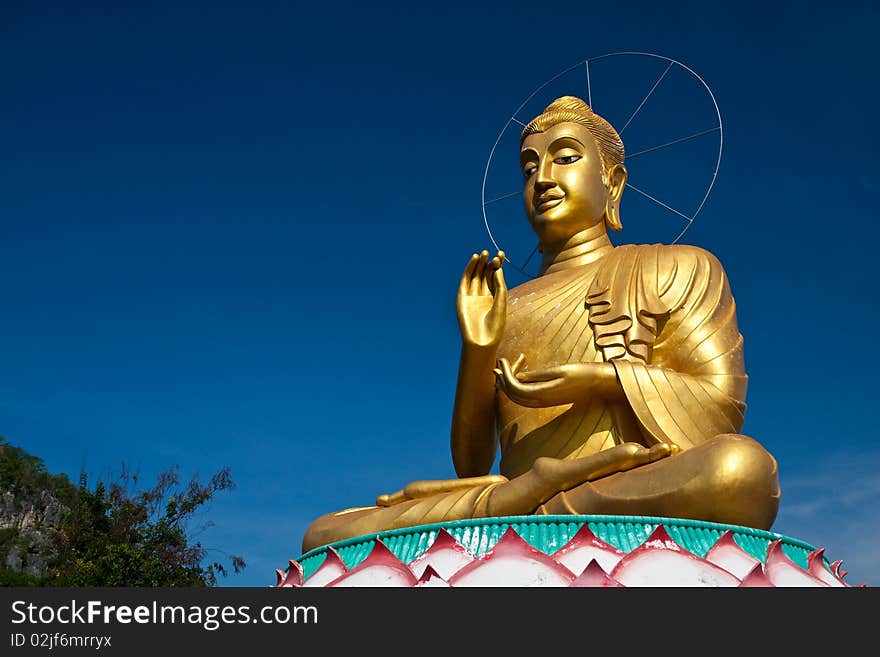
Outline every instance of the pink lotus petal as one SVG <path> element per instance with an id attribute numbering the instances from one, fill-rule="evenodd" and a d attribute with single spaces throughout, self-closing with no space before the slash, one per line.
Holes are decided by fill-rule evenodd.
<path id="1" fill-rule="evenodd" d="M 726 529 L 706 555 L 705 559 L 742 579 L 751 573 L 755 566 L 761 562 L 746 552 L 737 544 L 731 531 Z"/>
<path id="2" fill-rule="evenodd" d="M 444 529 L 440 529 L 434 541 L 428 550 L 410 563 L 409 566 L 415 576 L 420 577 L 430 566 L 442 579 L 447 580 L 463 567 L 475 560 L 475 557 Z"/>
<path id="3" fill-rule="evenodd" d="M 741 583 L 739 586 L 743 588 L 754 587 L 774 587 L 773 583 L 767 578 L 764 572 L 763 565 L 761 562 L 757 562 L 749 573 L 743 578 Z"/>
<path id="4" fill-rule="evenodd" d="M 593 558 L 580 575 L 571 582 L 570 587 L 624 587 L 621 583 L 616 580 L 609 577 L 597 561 Z"/>
<path id="5" fill-rule="evenodd" d="M 587 524 L 584 524 L 568 542 L 551 555 L 555 560 L 566 567 L 573 573 L 583 572 L 587 568 L 591 561 L 595 560 L 604 572 L 610 572 L 624 556 L 624 552 L 595 536 Z"/>
<path id="6" fill-rule="evenodd" d="M 303 587 L 323 587 L 349 570 L 336 550 L 332 547 L 327 547 L 326 556 L 324 561 L 312 575 L 304 581 Z"/>
<path id="7" fill-rule="evenodd" d="M 684 549 L 671 538 L 661 524 L 655 530 L 644 543 L 625 556 L 609 575 L 626 587 L 671 587 L 675 586 L 688 587 L 711 587 L 726 586 L 735 587 L 740 584 L 739 578 L 722 568 L 703 559 Z"/>
<path id="8" fill-rule="evenodd" d="M 303 584 L 303 569 L 300 563 L 293 560 L 289 560 L 289 566 L 286 574 L 279 569 L 276 569 L 277 579 L 276 587 L 301 587 Z"/>
<path id="9" fill-rule="evenodd" d="M 442 577 L 428 564 L 415 586 L 418 587 L 438 587 L 447 588 L 451 585 Z"/>
<path id="10" fill-rule="evenodd" d="M 376 540 L 372 550 L 368 556 L 354 568 L 326 585 L 328 587 L 412 587 L 416 584 L 417 579 L 407 565 L 400 561 L 387 547 L 381 540 Z"/>
<path id="11" fill-rule="evenodd" d="M 808 559 L 808 570 L 810 574 L 831 587 L 849 587 L 844 581 L 833 574 L 826 568 L 823 558 L 824 548 L 818 548 L 809 554 Z"/>
<path id="12" fill-rule="evenodd" d="M 574 578 L 574 574 L 551 557 L 530 545 L 518 535 L 512 527 L 508 527 L 502 537 L 489 552 L 461 569 L 448 581 L 452 587 L 567 587 Z"/>
<path id="13" fill-rule="evenodd" d="M 828 586 L 827 584 L 793 562 L 784 553 L 782 549 L 782 539 L 770 543 L 765 564 L 765 573 L 770 581 L 777 587 L 807 587 Z"/>

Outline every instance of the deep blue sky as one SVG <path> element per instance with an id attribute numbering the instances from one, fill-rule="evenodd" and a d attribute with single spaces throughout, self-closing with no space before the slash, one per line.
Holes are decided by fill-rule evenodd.
<path id="1" fill-rule="evenodd" d="M 44 459 L 50 470 L 109 478 L 125 461 L 148 477 L 176 462 L 184 475 L 208 475 L 228 464 L 239 488 L 218 498 L 206 516 L 217 524 L 201 536 L 207 546 L 243 555 L 250 565 L 225 585 L 268 585 L 298 550 L 307 522 L 324 512 L 363 504 L 414 479 L 454 476 L 447 441 L 460 342 L 453 307 L 458 278 L 471 251 L 492 247 L 481 216 L 480 189 L 487 155 L 506 120 L 528 94 L 558 72 L 589 57 L 621 50 L 649 51 L 679 60 L 699 72 L 714 90 L 724 121 L 724 152 L 715 189 L 683 241 L 714 251 L 725 265 L 736 297 L 750 383 L 744 432 L 761 441 L 779 460 L 784 497 L 774 530 L 823 547 L 831 560 L 843 559 L 852 583 L 880 584 L 880 450 L 877 446 L 876 295 L 878 164 L 876 7 L 842 1 L 826 12 L 801 3 L 567 3 L 551 10 L 535 4 L 448 3 L 350 6 L 334 3 L 105 3 L 13 2 L 0 8 L 0 227 L 0 435 Z M 704 186 L 713 164 L 694 146 L 665 150 L 650 191 L 660 198 L 695 198 L 686 185 Z M 630 152 L 679 136 L 677 121 L 701 131 L 698 96 L 672 95 L 680 110 L 648 112 L 623 135 Z M 676 230 L 651 231 L 649 206 L 630 191 L 624 196 L 622 241 L 672 240 Z M 617 94 L 632 110 L 657 76 L 647 69 L 592 89 L 597 112 Z"/>

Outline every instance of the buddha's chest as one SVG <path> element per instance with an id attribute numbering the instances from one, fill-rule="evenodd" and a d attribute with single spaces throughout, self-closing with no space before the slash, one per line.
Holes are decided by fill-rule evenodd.
<path id="1" fill-rule="evenodd" d="M 605 263 L 616 266 L 613 277 L 596 267 L 584 267 L 535 279 L 510 291 L 505 335 L 498 354 L 512 362 L 524 354 L 524 371 L 570 363 L 596 362 L 617 359 L 635 359 L 650 363 L 655 361 L 654 345 L 659 341 L 668 317 L 668 309 L 660 299 L 656 285 L 646 281 L 636 262 Z"/>
<path id="2" fill-rule="evenodd" d="M 525 357 L 524 370 L 530 370 L 568 363 L 602 360 L 601 353 L 597 351 L 594 331 L 590 321 L 590 310 L 586 302 L 586 296 L 596 272 L 586 271 L 577 275 L 559 276 L 542 286 L 536 284 L 540 279 L 511 290 L 505 335 L 499 349 L 499 356 L 514 362 L 521 352 Z"/>

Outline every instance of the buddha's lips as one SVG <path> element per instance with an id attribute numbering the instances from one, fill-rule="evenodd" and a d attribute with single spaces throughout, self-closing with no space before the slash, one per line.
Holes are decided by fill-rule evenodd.
<path id="1" fill-rule="evenodd" d="M 539 197 L 539 198 L 536 204 L 536 210 L 540 212 L 548 209 L 554 207 L 560 203 L 564 198 L 564 196 L 552 195 L 554 196 L 549 196 Z"/>

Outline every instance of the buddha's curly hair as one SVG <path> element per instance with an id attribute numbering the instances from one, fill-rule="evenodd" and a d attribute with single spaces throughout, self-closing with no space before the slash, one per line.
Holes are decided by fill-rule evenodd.
<path id="1" fill-rule="evenodd" d="M 520 145 L 529 135 L 543 132 L 556 125 L 563 122 L 573 122 L 587 127 L 596 141 L 603 167 L 603 171 L 608 171 L 612 166 L 623 163 L 625 155 L 624 146 L 620 136 L 610 123 L 600 116 L 594 113 L 589 105 L 581 99 L 574 96 L 561 96 L 546 107 L 544 111 L 525 126 L 520 137 Z"/>

